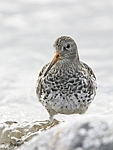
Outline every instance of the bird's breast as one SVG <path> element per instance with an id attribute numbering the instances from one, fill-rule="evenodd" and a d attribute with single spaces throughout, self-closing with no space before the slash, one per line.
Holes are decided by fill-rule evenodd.
<path id="1" fill-rule="evenodd" d="M 95 95 L 95 90 L 92 82 L 89 77 L 88 79 L 87 76 L 83 71 L 76 70 L 78 71 L 72 70 L 65 70 L 59 69 L 56 74 L 56 70 L 53 69 L 53 70 L 48 73 L 45 77 L 43 76 L 40 81 L 40 86 L 41 84 L 38 96 L 39 94 L 39 99 L 40 101 L 45 107 L 57 110 L 57 112 L 68 113 L 75 113 L 75 111 L 78 111 L 80 113 L 84 112 L 93 99 Z"/>
<path id="2" fill-rule="evenodd" d="M 57 74 L 55 70 L 54 70 L 50 72 L 47 76 L 43 78 L 42 83 L 42 89 L 43 93 L 47 94 L 48 96 L 51 95 L 50 97 L 54 99 L 60 97 L 58 98 L 67 99 L 71 99 L 75 98 L 82 99 L 82 100 L 89 96 L 89 95 L 93 94 L 93 87 L 91 80 L 86 77 L 84 73 L 85 72 L 70 70 L 65 70 L 59 69 L 57 72 Z"/>

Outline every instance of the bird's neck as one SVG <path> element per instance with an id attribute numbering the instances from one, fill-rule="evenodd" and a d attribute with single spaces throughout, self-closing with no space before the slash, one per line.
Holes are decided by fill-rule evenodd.
<path id="1" fill-rule="evenodd" d="M 75 59 L 75 56 L 74 58 L 68 59 L 60 60 L 56 63 L 56 67 L 61 68 L 67 68 L 71 67 L 75 69 L 78 68 L 80 68 L 80 65 L 79 56 L 78 59 Z"/>

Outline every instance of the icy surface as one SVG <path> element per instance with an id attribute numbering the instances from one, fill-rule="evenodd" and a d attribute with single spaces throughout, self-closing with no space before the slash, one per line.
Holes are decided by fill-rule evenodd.
<path id="1" fill-rule="evenodd" d="M 70 120 L 70 122 L 66 122 L 59 125 L 47 131 L 46 131 L 32 140 L 28 143 L 22 146 L 19 150 L 62 150 L 106 150 L 112 150 L 113 148 L 113 132 L 112 128 L 113 124 L 113 118 L 99 116 L 89 115 L 88 117 L 88 114 L 85 118 L 82 116 L 76 117 L 76 120 Z M 109 120 L 110 118 L 112 119 L 110 120 Z M 105 120 L 106 118 L 107 122 Z"/>
<path id="2" fill-rule="evenodd" d="M 0 3 L 0 124 L 0 132 L 3 137 L 10 126 L 12 128 L 11 133 L 12 137 L 6 139 L 9 139 L 13 137 L 13 134 L 18 126 L 23 126 L 24 122 L 26 122 L 30 125 L 34 123 L 44 121 L 48 119 L 48 115 L 46 111 L 38 101 L 35 92 L 35 86 L 38 74 L 41 68 L 52 59 L 54 51 L 53 46 L 52 46 L 56 38 L 62 35 L 68 35 L 72 37 L 77 43 L 81 60 L 86 63 L 93 68 L 97 78 L 97 84 L 98 86 L 97 95 L 94 101 L 89 108 L 85 116 L 89 115 L 97 115 L 108 116 L 113 114 L 113 53 L 113 1 L 111 0 L 105 1 L 98 0 L 92 1 L 88 0 L 86 1 L 82 0 L 78 1 L 69 0 L 63 0 L 59 1 L 55 0 L 10 0 L 1 0 Z M 59 115 L 55 118 L 60 121 L 62 120 L 66 122 L 71 119 L 75 119 L 76 115 L 71 115 L 67 116 L 63 115 Z M 12 123 L 16 122 L 16 126 L 13 131 Z M 5 140 L 1 143 L 8 142 Z M 7 143 L 5 146 L 8 147 Z"/>

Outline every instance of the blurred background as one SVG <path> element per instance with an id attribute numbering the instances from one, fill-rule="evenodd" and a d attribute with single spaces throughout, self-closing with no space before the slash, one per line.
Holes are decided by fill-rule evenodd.
<path id="1" fill-rule="evenodd" d="M 15 121 L 19 122 L 26 121 L 32 122 L 31 121 L 48 119 L 48 115 L 46 111 L 38 101 L 35 92 L 35 86 L 38 75 L 42 67 L 52 59 L 54 51 L 53 46 L 54 41 L 61 35 L 67 35 L 73 38 L 77 42 L 80 58 L 81 60 L 89 65 L 94 71 L 97 78 L 97 82 L 98 86 L 97 95 L 93 103 L 88 110 L 87 114 L 113 114 L 113 104 L 112 100 L 113 96 L 113 0 L 97 0 L 93 1 L 87 0 L 88 1 L 80 0 L 21 0 L 1 0 L 0 3 L 0 122 L 9 121 Z M 65 120 L 66 116 L 63 115 L 61 118 Z M 68 118 L 73 116 L 72 114 Z"/>

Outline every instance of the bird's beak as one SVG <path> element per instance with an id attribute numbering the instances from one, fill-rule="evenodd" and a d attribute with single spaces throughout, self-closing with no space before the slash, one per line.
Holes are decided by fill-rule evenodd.
<path id="1" fill-rule="evenodd" d="M 45 73 L 44 76 L 46 76 L 49 71 L 55 63 L 59 60 L 60 60 L 60 57 L 59 52 L 55 52 L 54 58 L 52 60 Z"/>

